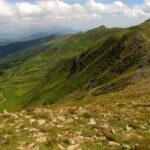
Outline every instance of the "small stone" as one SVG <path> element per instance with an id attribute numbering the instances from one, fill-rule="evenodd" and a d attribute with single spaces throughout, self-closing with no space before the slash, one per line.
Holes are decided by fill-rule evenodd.
<path id="1" fill-rule="evenodd" d="M 142 130 L 143 128 L 145 131 L 146 127 L 142 125 L 140 126 Z"/>
<path id="2" fill-rule="evenodd" d="M 115 129 L 113 129 L 110 131 L 114 134 L 116 134 L 116 133 Z"/>
<path id="3" fill-rule="evenodd" d="M 47 141 L 47 137 L 39 137 L 41 138 L 37 138 L 36 141 L 38 143 L 45 143 Z"/>
<path id="4" fill-rule="evenodd" d="M 126 131 L 130 131 L 134 129 L 133 128 L 128 126 L 128 125 L 125 127 Z"/>
<path id="5" fill-rule="evenodd" d="M 33 150 L 40 150 L 39 146 L 36 146 L 31 149 Z"/>
<path id="6" fill-rule="evenodd" d="M 36 128 L 31 128 L 30 130 L 29 128 L 29 132 L 30 132 L 34 133 L 38 131 Z"/>
<path id="7" fill-rule="evenodd" d="M 75 145 L 71 145 L 67 147 L 67 150 L 75 150 L 81 145 L 77 144 Z"/>
<path id="8" fill-rule="evenodd" d="M 64 116 L 60 116 L 59 115 L 58 120 L 63 121 L 65 121 L 65 117 Z"/>
<path id="9" fill-rule="evenodd" d="M 62 125 L 56 125 L 57 128 L 64 128 L 64 126 Z"/>
<path id="10" fill-rule="evenodd" d="M 5 127 L 2 123 L 0 126 L 0 128 L 4 128 Z"/>
<path id="11" fill-rule="evenodd" d="M 20 146 L 19 146 L 15 149 L 20 150 L 24 150 L 24 147 Z"/>
<path id="12" fill-rule="evenodd" d="M 38 123 L 41 127 L 42 126 L 47 122 L 45 120 L 41 119 L 39 121 L 38 119 Z"/>
<path id="13" fill-rule="evenodd" d="M 59 143 L 58 148 L 61 150 L 65 150 L 65 148 L 61 145 Z"/>
<path id="14" fill-rule="evenodd" d="M 73 123 L 74 121 L 74 120 L 70 118 L 70 119 L 67 120 L 66 123 Z"/>
<path id="15" fill-rule="evenodd" d="M 130 150 L 131 148 L 129 145 L 125 144 L 123 144 L 122 148 L 126 150 Z"/>
<path id="16" fill-rule="evenodd" d="M 107 144 L 110 146 L 120 146 L 120 144 L 116 142 L 112 141 L 111 141 Z"/>
<path id="17" fill-rule="evenodd" d="M 45 134 L 41 132 L 35 135 L 38 137 L 43 137 L 44 135 Z"/>
<path id="18" fill-rule="evenodd" d="M 30 129 L 26 127 L 22 129 L 25 131 L 28 131 Z"/>
<path id="19" fill-rule="evenodd" d="M 53 118 L 51 119 L 53 123 L 57 123 L 58 119 L 57 121 L 57 118 Z"/>
<path id="20" fill-rule="evenodd" d="M 21 130 L 17 129 L 16 128 L 15 133 L 19 134 L 17 133 L 20 133 L 20 131 Z"/>
<path id="21" fill-rule="evenodd" d="M 69 139 L 70 144 L 74 145 L 75 143 L 76 142 L 72 139 Z"/>
<path id="22" fill-rule="evenodd" d="M 10 138 L 10 135 L 4 135 L 4 139 Z"/>
<path id="23" fill-rule="evenodd" d="M 91 117 L 89 124 L 92 125 L 96 125 L 96 121 L 92 118 Z"/>
<path id="24" fill-rule="evenodd" d="M 32 124 L 37 120 L 35 119 L 30 119 L 29 123 Z"/>
<path id="25" fill-rule="evenodd" d="M 101 136 L 100 139 L 102 140 L 106 140 L 106 137 L 105 136 Z"/>
<path id="26" fill-rule="evenodd" d="M 21 145 L 25 145 L 27 143 L 23 141 L 19 141 L 18 144 Z"/>
<path id="27" fill-rule="evenodd" d="M 30 149 L 34 147 L 35 145 L 35 143 L 32 143 L 28 145 L 29 150 Z"/>
<path id="28" fill-rule="evenodd" d="M 25 115 L 24 118 L 27 119 L 31 119 L 31 116 L 29 115 Z"/>
<path id="29" fill-rule="evenodd" d="M 75 117 L 74 115 L 74 119 L 77 120 L 80 118 L 76 116 Z"/>
<path id="30" fill-rule="evenodd" d="M 59 138 L 63 137 L 62 136 L 62 135 L 58 133 L 57 136 Z"/>

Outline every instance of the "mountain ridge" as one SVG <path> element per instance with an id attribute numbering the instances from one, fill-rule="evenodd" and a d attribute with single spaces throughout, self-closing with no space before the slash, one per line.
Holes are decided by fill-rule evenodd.
<path id="1" fill-rule="evenodd" d="M 74 93 L 74 100 L 81 96 L 80 100 L 86 96 L 87 92 L 91 93 L 91 96 L 111 93 L 126 88 L 127 86 L 136 82 L 135 78 L 142 79 L 144 76 L 144 72 L 149 68 L 150 62 L 149 47 L 150 49 L 149 38 L 150 32 L 149 27 L 149 23 L 146 22 L 136 26 L 127 28 L 108 28 L 104 26 L 90 30 L 84 33 L 79 33 L 72 35 L 61 36 L 53 38 L 43 43 L 45 47 L 39 51 L 34 55 L 37 48 L 35 46 L 35 50 L 31 47 L 26 53 L 30 51 L 34 54 L 25 58 L 21 64 L 18 56 L 15 61 L 16 63 L 10 68 L 4 69 L 0 77 L 0 87 L 3 97 L 8 100 L 0 104 L 0 109 L 6 108 L 11 110 L 20 108 L 24 108 L 34 106 L 39 106 L 58 103 L 62 100 L 66 102 L 65 97 L 66 97 Z M 12 55 L 6 59 L 5 63 L 9 63 L 12 59 Z M 10 86 L 8 88 L 2 87 L 3 84 Z"/>

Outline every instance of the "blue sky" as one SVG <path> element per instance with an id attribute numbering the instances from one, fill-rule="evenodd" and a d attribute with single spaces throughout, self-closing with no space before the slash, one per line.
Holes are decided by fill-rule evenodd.
<path id="1" fill-rule="evenodd" d="M 143 3 L 145 1 L 143 0 L 122 0 L 122 2 L 123 2 L 130 5 L 139 4 Z M 88 0 L 63 0 L 66 2 L 71 4 L 74 3 L 78 2 L 79 3 L 83 4 Z M 97 0 L 97 2 L 110 3 L 111 3 L 115 0 Z"/>
<path id="2" fill-rule="evenodd" d="M 129 5 L 140 4 L 144 3 L 144 0 L 120 0 L 123 2 Z M 83 4 L 88 0 L 63 0 L 66 2 L 70 4 L 77 3 Z M 109 3 L 111 3 L 116 0 L 95 0 L 98 2 Z M 19 1 L 20 0 L 7 0 L 13 2 Z M 36 1 L 34 0 L 29 0 L 32 1 Z"/>

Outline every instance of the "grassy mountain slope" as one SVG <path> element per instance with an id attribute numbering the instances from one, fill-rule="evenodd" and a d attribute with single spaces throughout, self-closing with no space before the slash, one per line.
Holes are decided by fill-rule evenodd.
<path id="1" fill-rule="evenodd" d="M 148 71 L 143 73 L 145 77 L 141 79 L 134 84 L 127 87 L 123 90 L 112 93 L 105 95 L 100 95 L 93 97 L 88 97 L 81 100 L 83 101 L 67 101 L 67 103 L 60 103 L 59 105 L 55 105 L 32 108 L 27 109 L 11 113 L 5 111 L 2 113 L 0 113 L 0 149 L 9 150 L 13 148 L 15 150 L 38 149 L 43 150 L 64 150 L 62 149 L 70 150 L 74 150 L 78 149 L 87 150 L 87 149 L 94 150 L 149 150 L 150 146 L 150 132 L 148 132 L 150 129 L 149 121 L 150 115 L 150 106 L 149 101 L 150 95 L 149 91 L 150 87 L 150 77 Z M 71 100 L 74 98 L 73 96 L 67 98 Z"/>
<path id="2" fill-rule="evenodd" d="M 24 41 L 10 44 L 9 45 L 1 46 L 0 49 L 0 74 L 3 74 L 5 69 L 11 68 L 15 66 L 19 65 L 28 59 L 32 57 L 37 55 L 38 54 L 43 50 L 47 48 L 45 44 L 51 40 L 57 37 L 56 35 L 52 35 L 50 36 L 33 40 L 28 41 Z"/>
<path id="3" fill-rule="evenodd" d="M 67 101 L 72 95 L 74 100 L 82 100 L 89 92 L 93 96 L 111 92 L 122 89 L 128 85 L 133 83 L 143 78 L 145 70 L 149 69 L 150 61 L 150 36 L 150 20 L 140 25 L 126 29 L 116 28 L 109 29 L 103 26 L 89 31 L 85 33 L 79 33 L 74 35 L 70 35 L 62 37 L 58 37 L 50 41 L 45 43 L 46 48 L 42 51 L 38 52 L 38 54 L 23 61 L 23 63 L 14 66 L 4 71 L 0 78 L 0 108 L 1 110 L 5 108 L 13 110 L 29 106 L 35 106 L 51 104 L 58 102 Z M 24 54 L 20 53 L 23 57 Z M 8 61 L 12 58 L 11 56 Z M 19 59 L 19 56 L 16 61 Z"/>

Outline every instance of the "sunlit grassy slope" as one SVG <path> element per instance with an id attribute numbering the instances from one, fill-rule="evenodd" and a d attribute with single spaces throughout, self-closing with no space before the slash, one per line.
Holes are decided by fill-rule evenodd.
<path id="1" fill-rule="evenodd" d="M 37 106 L 58 103 L 64 103 L 69 101 L 72 94 L 73 95 L 72 99 L 82 101 L 87 95 L 94 96 L 105 94 L 124 89 L 128 85 L 132 84 L 144 77 L 145 70 L 149 69 L 150 61 L 150 21 L 149 21 L 137 26 L 125 29 L 115 28 L 110 29 L 103 26 L 84 33 L 80 33 L 73 35 L 58 37 L 43 44 L 38 47 L 34 46 L 24 50 L 8 56 L 1 60 L 1 64 L 12 64 L 7 69 L 3 69 L 0 76 L 0 109 L 3 110 L 4 108 L 14 110 L 30 106 Z M 37 51 L 40 47 L 42 48 Z"/>
<path id="2" fill-rule="evenodd" d="M 0 148 L 3 150 L 9 150 L 13 148 L 13 150 L 39 149 L 42 150 L 64 150 L 62 149 L 71 150 L 81 149 L 84 150 L 128 150 L 150 150 L 150 132 L 148 132 L 150 129 L 149 123 L 150 113 L 150 106 L 149 101 L 150 95 L 149 91 L 150 87 L 150 77 L 147 70 L 144 74 L 144 77 L 142 78 L 134 84 L 127 86 L 126 89 L 107 94 L 108 95 L 100 95 L 92 97 L 88 95 L 80 101 L 81 100 L 72 101 L 70 100 L 75 98 L 77 95 L 72 93 L 72 97 L 67 96 L 69 100 L 65 103 L 64 102 L 54 105 L 39 107 L 30 108 L 23 110 L 10 113 L 5 110 L 4 113 L 0 113 Z"/>

